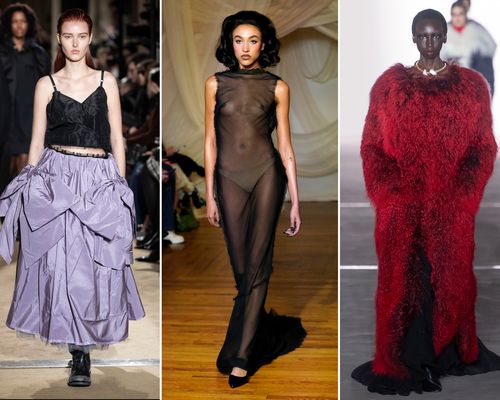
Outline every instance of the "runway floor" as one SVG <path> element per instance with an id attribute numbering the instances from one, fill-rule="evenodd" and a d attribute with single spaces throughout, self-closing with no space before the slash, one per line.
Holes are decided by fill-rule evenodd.
<path id="1" fill-rule="evenodd" d="M 373 236 L 374 214 L 365 195 L 359 149 L 344 146 L 341 153 L 341 189 L 340 222 L 341 226 L 340 323 L 341 354 L 340 365 L 340 399 L 347 400 L 381 399 L 388 397 L 367 392 L 366 388 L 349 377 L 351 372 L 356 366 L 373 358 L 375 321 L 374 310 L 374 299 L 377 275 L 375 268 L 377 264 Z M 478 335 L 488 348 L 500 354 L 500 270 L 492 267 L 500 265 L 500 175 L 500 165 L 496 165 L 496 172 L 488 184 L 481 208 L 476 220 L 476 248 L 474 264 L 478 285 L 478 298 L 476 306 L 477 329 Z M 492 372 L 483 375 L 460 377 L 448 377 L 442 379 L 443 392 L 411 396 L 419 399 L 450 400 L 474 399 L 489 400 L 496 400 L 500 391 L 500 372 Z"/>
<path id="2" fill-rule="evenodd" d="M 200 228 L 184 235 L 186 240 L 185 245 L 165 247 L 163 258 L 163 398 L 171 400 L 203 399 L 286 400 L 337 399 L 337 203 L 302 203 L 303 229 L 296 238 L 287 238 L 281 232 L 289 225 L 287 204 L 281 218 L 277 232 L 274 266 L 266 308 L 272 307 L 280 314 L 300 316 L 308 334 L 302 346 L 259 370 L 251 379 L 250 383 L 238 389 L 230 389 L 227 383 L 227 377 L 216 370 L 215 361 L 224 338 L 235 292 L 234 283 L 221 230 L 209 226 L 206 220 L 202 220 Z"/>
<path id="3" fill-rule="evenodd" d="M 8 265 L 0 264 L 0 281 L 2 285 L 0 296 L 0 398 L 19 399 L 31 398 L 72 399 L 150 399 L 159 398 L 160 386 L 160 374 L 159 359 L 160 351 L 159 310 L 159 265 L 136 262 L 132 267 L 146 313 L 146 317 L 139 321 L 131 321 L 129 327 L 129 339 L 121 343 L 111 346 L 106 350 L 92 352 L 92 386 L 85 388 L 73 388 L 66 386 L 70 369 L 65 367 L 71 356 L 67 350 L 44 344 L 37 339 L 22 339 L 17 337 L 16 333 L 5 326 L 5 322 L 12 298 L 16 266 L 15 261 Z M 134 250 L 134 257 L 148 254 L 143 250 Z"/>

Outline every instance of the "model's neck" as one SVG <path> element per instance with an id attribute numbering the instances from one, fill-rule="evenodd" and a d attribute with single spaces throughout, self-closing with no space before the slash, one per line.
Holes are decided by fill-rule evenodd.
<path id="1" fill-rule="evenodd" d="M 444 65 L 444 61 L 443 61 L 438 57 L 431 59 L 425 58 L 421 56 L 418 64 L 420 68 L 428 70 L 433 69 L 433 70 L 437 70 L 443 67 Z"/>
<path id="2" fill-rule="evenodd" d="M 78 80 L 85 76 L 89 74 L 92 69 L 86 64 L 85 57 L 80 60 L 75 62 L 69 61 L 71 60 L 66 59 L 66 63 L 63 69 L 63 72 L 66 77 L 72 80 Z"/>
<path id="3" fill-rule="evenodd" d="M 12 39 L 14 46 L 18 51 L 23 49 L 25 44 L 25 38 L 20 38 L 12 37 Z"/>
<path id="4" fill-rule="evenodd" d="M 242 70 L 247 70 L 260 69 L 261 67 L 259 63 L 256 63 L 249 66 L 241 66 L 243 65 L 239 64 L 239 69 Z"/>

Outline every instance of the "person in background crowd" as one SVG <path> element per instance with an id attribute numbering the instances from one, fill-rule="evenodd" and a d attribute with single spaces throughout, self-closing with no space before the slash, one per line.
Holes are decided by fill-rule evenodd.
<path id="1" fill-rule="evenodd" d="M 4 11 L 1 17 L 1 34 L 2 42 L 0 46 L 0 57 L 10 96 L 10 118 L 7 133 L 8 137 L 3 157 L 10 157 L 10 177 L 16 176 L 27 164 L 33 120 L 33 105 L 35 86 L 39 78 L 50 73 L 50 59 L 47 53 L 37 42 L 37 18 L 34 12 L 28 5 L 21 3 L 15 3 L 8 6 Z"/>
<path id="2" fill-rule="evenodd" d="M 162 179 L 163 201 L 162 219 L 163 241 L 175 245 L 184 243 L 185 238 L 175 232 L 175 212 L 177 200 L 176 189 L 176 172 L 172 165 L 165 159 L 162 161 Z"/>
<path id="3" fill-rule="evenodd" d="M 9 167 L 9 158 L 5 149 L 8 137 L 8 133 L 10 108 L 10 97 L 8 87 L 8 85 L 3 66 L 2 60 L 0 57 L 0 193 L 5 188 L 10 180 Z"/>
<path id="4" fill-rule="evenodd" d="M 155 262 L 159 260 L 159 237 L 160 233 L 159 220 L 159 168 L 159 128 L 160 118 L 159 95 L 160 88 L 159 84 L 160 74 L 160 69 L 156 66 L 146 73 L 147 100 L 151 108 L 143 125 L 138 128 L 132 127 L 126 135 L 127 148 L 129 149 L 129 164 L 131 164 L 132 171 L 129 176 L 129 183 L 137 199 L 136 210 L 139 224 L 143 224 L 142 235 L 138 234 L 137 247 L 152 250 L 148 256 L 138 258 L 139 261 Z M 157 168 L 156 173 L 153 168 Z"/>
<path id="5" fill-rule="evenodd" d="M 451 20 L 448 24 L 448 28 L 447 41 L 443 48 L 441 56 L 445 61 L 457 61 L 462 67 L 471 68 L 481 73 L 488 82 L 492 96 L 494 92 L 494 78 L 493 59 L 496 49 L 496 42 L 485 28 L 477 22 L 468 19 L 467 14 L 470 7 L 470 1 L 457 1 L 452 4 L 451 11 Z"/>

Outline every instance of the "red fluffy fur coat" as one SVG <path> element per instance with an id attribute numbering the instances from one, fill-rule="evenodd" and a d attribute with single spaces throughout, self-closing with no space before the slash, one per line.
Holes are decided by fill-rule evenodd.
<path id="1" fill-rule="evenodd" d="M 433 341 L 435 354 L 439 355 L 445 347 L 457 337 L 460 357 L 466 363 L 476 361 L 478 354 L 474 309 L 476 296 L 476 282 L 473 270 L 474 236 L 474 221 L 485 186 L 492 173 L 497 150 L 493 134 L 489 92 L 486 81 L 476 72 L 451 64 L 447 75 L 435 77 L 415 76 L 410 68 L 397 64 L 386 71 L 377 81 L 372 89 L 370 107 L 366 118 L 361 147 L 361 153 L 367 193 L 376 209 L 375 241 L 379 264 L 376 300 L 376 351 L 373 366 L 373 373 L 404 378 L 410 373 L 407 368 L 399 359 L 402 341 L 409 324 L 419 309 L 419 296 L 421 292 L 420 265 L 416 249 L 423 249 L 432 266 L 431 283 L 433 290 Z"/>

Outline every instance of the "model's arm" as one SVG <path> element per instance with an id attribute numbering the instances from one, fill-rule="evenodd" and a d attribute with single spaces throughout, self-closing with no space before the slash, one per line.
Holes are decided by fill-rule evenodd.
<path id="1" fill-rule="evenodd" d="M 204 156 L 206 189 L 206 202 L 207 218 L 210 224 L 217 227 L 220 226 L 219 214 L 215 200 L 214 191 L 214 172 L 217 155 L 216 137 L 215 132 L 214 117 L 216 98 L 217 82 L 215 76 L 211 76 L 206 82 L 205 87 L 205 152 Z"/>
<path id="2" fill-rule="evenodd" d="M 36 85 L 34 97 L 33 123 L 32 128 L 32 135 L 28 158 L 28 164 L 32 165 L 36 165 L 44 148 L 44 142 L 46 127 L 46 108 L 52 94 L 53 89 L 48 76 L 46 76 L 39 79 Z"/>
<path id="3" fill-rule="evenodd" d="M 384 142 L 383 129 L 396 129 L 391 124 L 390 118 L 385 113 L 385 102 L 383 98 L 384 89 L 376 83 L 372 92 L 370 104 L 364 127 L 361 145 L 361 155 L 363 163 L 363 170 L 367 194 L 376 207 L 384 203 L 388 195 L 394 194 L 398 194 L 401 188 L 400 169 L 396 159 L 388 154 L 384 146 Z"/>
<path id="4" fill-rule="evenodd" d="M 497 152 L 497 146 L 492 127 L 492 118 L 489 93 L 486 84 L 482 78 L 477 86 L 480 91 L 480 109 L 477 114 L 476 134 L 474 142 L 470 145 L 460 163 L 455 186 L 452 190 L 454 198 L 458 200 L 465 209 L 474 215 L 478 211 L 480 202 L 487 182 L 491 175 L 492 175 Z"/>
<path id="5" fill-rule="evenodd" d="M 112 149 L 112 153 L 117 163 L 121 177 L 125 177 L 126 170 L 125 161 L 124 139 L 122 133 L 122 125 L 120 99 L 118 88 L 115 77 L 110 72 L 104 72 L 104 81 L 103 85 L 107 95 L 108 117 L 111 132 L 110 137 L 110 141 Z"/>
<path id="6" fill-rule="evenodd" d="M 294 236 L 299 232 L 301 223 L 296 169 L 296 162 L 294 152 L 292 147 L 290 130 L 289 117 L 290 94 L 288 85 L 283 80 L 278 80 L 275 91 L 276 105 L 277 128 L 278 148 L 283 164 L 285 168 L 288 182 L 288 187 L 291 203 L 290 220 L 292 226 L 285 232 L 290 236 Z"/>

